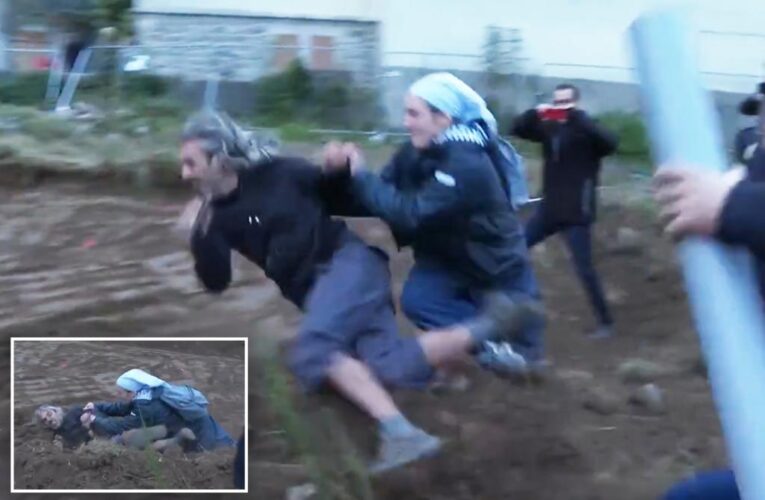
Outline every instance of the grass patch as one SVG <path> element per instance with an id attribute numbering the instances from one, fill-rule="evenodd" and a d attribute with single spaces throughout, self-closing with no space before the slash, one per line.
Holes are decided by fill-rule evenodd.
<path id="1" fill-rule="evenodd" d="M 266 396 L 269 407 L 283 427 L 290 448 L 299 458 L 316 488 L 319 498 L 329 500 L 371 500 L 373 496 L 366 470 L 349 438 L 332 414 L 326 410 L 321 411 L 318 416 L 310 419 L 302 416 L 293 402 L 293 392 L 284 369 L 279 364 L 280 357 L 277 353 L 275 346 L 267 346 L 259 355 L 259 363 L 263 371 Z"/>

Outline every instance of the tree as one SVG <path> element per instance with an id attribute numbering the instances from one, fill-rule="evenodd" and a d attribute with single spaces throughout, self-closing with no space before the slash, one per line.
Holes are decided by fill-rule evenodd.
<path id="1" fill-rule="evenodd" d="M 44 14 L 53 24 L 60 24 L 68 28 L 86 32 L 94 32 L 107 27 L 114 28 L 118 37 L 132 36 L 132 18 L 131 14 L 132 0 L 24 0 L 20 2 L 16 2 L 24 5 L 24 9 L 32 15 Z"/>
<path id="2" fill-rule="evenodd" d="M 521 73 L 523 41 L 519 30 L 510 28 L 504 28 L 490 25 L 487 29 L 487 38 L 484 47 L 484 58 L 485 70 L 489 77 L 490 86 L 496 83 L 505 75 L 516 75 Z"/>

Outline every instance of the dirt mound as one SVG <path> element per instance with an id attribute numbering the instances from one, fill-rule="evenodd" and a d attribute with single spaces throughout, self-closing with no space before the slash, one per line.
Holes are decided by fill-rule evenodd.
<path id="1" fill-rule="evenodd" d="M 471 373 L 472 386 L 463 393 L 397 393 L 395 397 L 413 421 L 448 441 L 444 452 L 436 458 L 374 480 L 371 486 L 377 500 L 426 499 L 643 500 L 657 497 L 674 481 L 693 470 L 726 464 L 723 442 L 707 382 L 700 370 L 698 347 L 670 244 L 659 235 L 652 217 L 603 206 L 597 230 L 596 261 L 616 318 L 615 337 L 598 343 L 584 337 L 595 323 L 564 247 L 554 238 L 533 250 L 533 256 L 549 313 L 546 341 L 553 368 L 548 383 L 521 387 L 480 372 Z M 0 232 L 0 266 L 2 273 L 0 328 L 15 336 L 195 336 L 251 336 L 251 351 L 261 336 L 285 337 L 294 331 L 298 314 L 252 266 L 238 266 L 236 284 L 221 297 L 200 294 L 186 250 L 168 237 L 175 212 L 165 211 L 166 197 L 144 200 L 76 186 L 10 193 L 0 209 L 4 230 Z M 279 416 L 262 373 L 250 363 L 250 497 L 266 500 L 285 498 L 286 488 L 316 480 L 306 462 L 331 474 L 332 498 L 369 498 L 363 485 L 353 478 L 351 461 L 336 451 L 343 433 L 357 449 L 358 462 L 365 463 L 375 449 L 373 423 L 329 397 L 304 398 L 292 387 L 298 417 L 308 417 L 306 427 L 317 430 L 317 443 L 303 450 L 288 438 L 295 431 Z M 140 451 L 106 459 L 79 454 L 85 468 L 75 466 L 78 456 L 55 449 L 46 436 L 23 435 L 16 473 L 19 486 L 42 476 L 51 488 L 67 476 L 83 487 L 105 479 L 137 484 L 154 478 L 145 456 Z M 647 359 L 659 367 L 653 380 L 665 397 L 666 413 L 650 416 L 628 401 L 636 386 L 623 382 L 618 367 L 631 359 Z M 228 487 L 231 470 L 217 469 L 216 454 L 201 457 L 170 457 L 159 465 L 165 481 L 202 487 L 206 477 Z M 396 250 L 384 226 L 366 220 L 352 224 L 366 239 L 389 250 L 395 290 L 399 292 L 412 258 Z M 214 403 L 224 419 L 240 406 L 229 383 L 230 362 L 219 362 L 210 373 L 210 388 L 221 388 Z M 64 352 L 46 353 L 36 367 L 82 364 L 89 377 L 95 360 L 74 358 Z M 27 385 L 15 394 L 30 399 L 50 398 L 39 374 L 30 369 Z M 614 402 L 607 414 L 597 413 L 585 405 L 594 388 Z M 0 413 L 6 412 L 10 388 L 0 380 L 4 401 L 0 402 Z M 242 419 L 229 417 L 228 432 L 238 435 Z M 97 371 L 117 370 L 111 354 Z M 171 362 L 156 358 L 157 369 L 174 369 Z M 87 237 L 98 241 L 94 247 L 82 248 Z M 8 363 L 8 341 L 0 361 Z M 319 418 L 327 406 L 335 416 Z"/>
<path id="2" fill-rule="evenodd" d="M 476 370 L 470 374 L 471 386 L 464 392 L 437 394 L 399 393 L 395 398 L 413 421 L 448 441 L 444 452 L 432 459 L 371 481 L 375 499 L 488 500 L 515 498 L 542 500 L 610 499 L 639 500 L 658 497 L 672 482 L 695 470 L 725 464 L 724 448 L 707 383 L 697 370 L 699 352 L 686 304 L 682 281 L 675 267 L 672 245 L 660 237 L 653 221 L 644 214 L 610 208 L 597 229 L 597 264 L 616 317 L 616 337 L 601 342 L 585 338 L 595 322 L 564 247 L 554 238 L 532 251 L 550 315 L 547 336 L 548 353 L 553 364 L 548 380 L 540 385 L 516 385 Z M 268 389 L 260 386 L 254 417 L 256 461 L 251 474 L 253 487 L 259 498 L 282 499 L 286 488 L 311 480 L 310 471 L 290 449 L 268 401 Z M 335 429 L 345 429 L 363 462 L 372 456 L 375 446 L 374 425 L 331 395 L 305 399 L 295 393 L 296 413 L 307 417 L 307 427 L 322 435 L 315 416 L 328 406 L 336 419 Z M 656 382 L 667 395 L 668 412 L 662 416 L 648 415 L 628 403 L 634 387 L 620 380 L 619 365 L 634 357 L 649 359 L 663 369 Z M 585 404 L 593 388 L 606 392 L 614 401 L 613 411 L 606 415 L 591 411 Z M 398 288 L 411 261 L 406 255 L 393 253 L 392 266 Z M 378 227 L 359 226 L 368 239 L 392 250 L 389 240 Z M 623 252 L 614 244 L 625 226 L 634 232 L 633 251 Z M 338 457 L 319 444 L 317 463 L 338 464 Z"/>
<path id="3" fill-rule="evenodd" d="M 170 453 L 161 455 L 149 450 L 143 451 L 133 450 L 102 440 L 96 440 L 73 451 L 66 451 L 50 440 L 32 439 L 17 443 L 15 454 L 15 475 L 16 487 L 22 489 L 88 489 L 100 484 L 106 489 L 232 489 L 232 469 L 234 451 L 230 449 L 192 455 Z"/>

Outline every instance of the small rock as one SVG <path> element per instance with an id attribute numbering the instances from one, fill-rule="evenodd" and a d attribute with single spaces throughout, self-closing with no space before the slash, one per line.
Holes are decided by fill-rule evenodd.
<path id="1" fill-rule="evenodd" d="M 146 125 L 136 127 L 133 131 L 133 135 L 148 135 L 150 131 L 150 127 Z"/>
<path id="2" fill-rule="evenodd" d="M 438 412 L 438 421 L 443 425 L 450 427 L 459 427 L 460 422 L 458 417 L 454 414 L 450 412 L 444 411 Z"/>
<path id="3" fill-rule="evenodd" d="M 653 282 L 659 281 L 666 273 L 667 271 L 663 265 L 654 262 L 650 263 L 646 271 L 646 276 L 645 274 L 646 281 Z"/>
<path id="4" fill-rule="evenodd" d="M 618 368 L 618 373 L 623 382 L 628 383 L 639 383 L 644 384 L 655 380 L 665 374 L 667 371 L 655 363 L 646 360 L 638 359 L 630 359 L 620 364 Z"/>
<path id="5" fill-rule="evenodd" d="M 664 402 L 663 392 L 659 387 L 652 383 L 650 384 L 646 384 L 640 387 L 630 396 L 629 401 L 631 404 L 645 408 L 654 414 L 662 414 L 666 412 L 666 408 Z"/>
<path id="6" fill-rule="evenodd" d="M 620 227 L 617 231 L 615 241 L 611 247 L 611 252 L 621 254 L 631 254 L 640 253 L 643 248 L 643 243 L 641 234 L 636 230 L 626 227 Z"/>
<path id="7" fill-rule="evenodd" d="M 602 484 L 614 483 L 618 480 L 612 472 L 604 471 L 598 473 L 594 475 L 593 479 L 595 483 Z"/>
<path id="8" fill-rule="evenodd" d="M 582 370 L 570 369 L 560 369 L 555 372 L 556 377 L 560 380 L 576 385 L 587 385 L 594 379 L 594 375 L 590 372 Z"/>
<path id="9" fill-rule="evenodd" d="M 609 303 L 615 305 L 621 305 L 625 304 L 627 298 L 627 294 L 624 290 L 617 288 L 613 286 L 606 286 L 606 298 Z"/>
<path id="10" fill-rule="evenodd" d="M 317 491 L 316 487 L 311 483 L 307 483 L 302 485 L 288 488 L 286 492 L 285 500 L 308 500 L 316 497 Z"/>
<path id="11" fill-rule="evenodd" d="M 620 406 L 620 400 L 602 388 L 594 388 L 586 391 L 582 404 L 584 408 L 600 415 L 609 415 L 617 412 Z"/>
<path id="12" fill-rule="evenodd" d="M 541 266 L 547 268 L 552 268 L 554 265 L 554 257 L 550 251 L 548 246 L 544 243 L 540 243 L 534 247 L 534 260 Z"/>

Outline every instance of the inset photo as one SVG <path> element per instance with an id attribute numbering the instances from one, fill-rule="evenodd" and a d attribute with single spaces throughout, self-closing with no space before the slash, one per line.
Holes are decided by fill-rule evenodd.
<path id="1" fill-rule="evenodd" d="M 49 492 L 247 492 L 247 338 L 11 338 L 12 417 L 11 428 L 12 492 L 44 491 Z"/>

